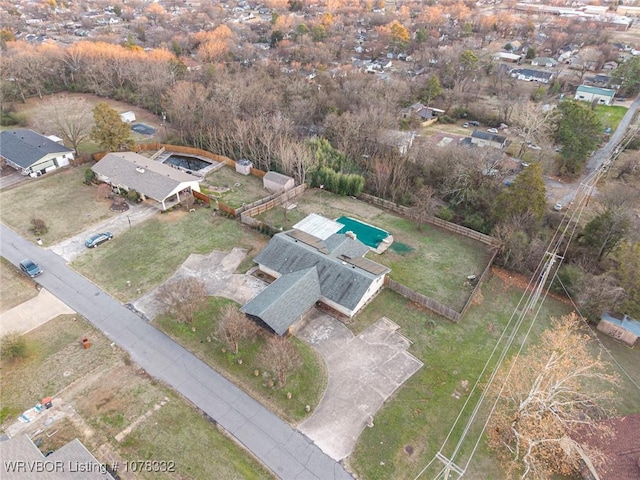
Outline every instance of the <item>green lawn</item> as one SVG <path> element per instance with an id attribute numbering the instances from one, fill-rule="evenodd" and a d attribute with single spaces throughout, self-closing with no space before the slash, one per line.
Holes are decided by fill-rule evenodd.
<path id="1" fill-rule="evenodd" d="M 256 232 L 243 228 L 239 222 L 219 216 L 213 217 L 210 209 L 201 208 L 192 213 L 187 213 L 182 210 L 172 211 L 152 218 L 116 237 L 110 242 L 79 257 L 72 265 L 77 270 L 123 302 L 129 301 L 154 288 L 170 277 L 191 253 L 206 254 L 214 250 L 229 251 L 234 247 L 246 248 L 253 257 L 268 240 Z M 131 282 L 131 286 L 127 286 L 127 281 Z"/>
<path id="2" fill-rule="evenodd" d="M 317 406 L 324 392 L 327 380 L 323 362 L 312 348 L 291 336 L 302 360 L 302 364 L 287 380 L 287 385 L 283 389 L 269 383 L 274 378 L 267 374 L 257 358 L 265 343 L 264 335 L 252 341 L 245 341 L 240 346 L 238 355 L 234 355 L 215 335 L 217 320 L 223 307 L 235 302 L 223 298 L 211 297 L 207 306 L 198 312 L 192 325 L 182 324 L 167 316 L 161 316 L 154 321 L 162 330 L 242 388 L 281 417 L 294 424 L 310 414 L 305 411 L 305 405 L 310 405 L 312 410 Z M 292 394 L 292 399 L 287 398 L 288 391 Z M 242 364 L 237 362 L 242 358 Z M 257 369 L 259 374 L 255 375 Z"/>
<path id="3" fill-rule="evenodd" d="M 237 173 L 232 167 L 224 166 L 222 168 L 207 175 L 206 180 L 201 185 L 208 194 L 211 194 L 233 208 L 254 202 L 262 198 L 269 196 L 271 193 L 264 188 L 262 178 L 252 175 L 244 175 Z M 223 187 L 231 189 L 222 193 L 218 193 L 211 187 Z"/>
<path id="4" fill-rule="evenodd" d="M 0 219 L 22 236 L 35 241 L 36 237 L 30 230 L 31 219 L 35 217 L 44 220 L 48 228 L 48 232 L 41 236 L 45 246 L 53 244 L 79 233 L 87 228 L 116 214 L 110 211 L 111 202 L 99 201 L 96 195 L 96 187 L 83 184 L 85 170 L 92 165 L 86 165 L 58 170 L 38 178 L 27 180 L 18 187 L 0 192 L 0 203 L 4 206 L 0 211 Z"/>
<path id="5" fill-rule="evenodd" d="M 418 292 L 431 297 L 459 311 L 464 305 L 472 289 L 465 278 L 471 274 L 480 275 L 490 258 L 489 250 L 481 243 L 428 225 L 418 228 L 411 221 L 358 200 L 312 189 L 292 201 L 297 207 L 287 211 L 285 220 L 283 208 L 275 208 L 255 218 L 270 224 L 276 229 L 287 229 L 310 213 L 318 213 L 332 219 L 345 215 L 361 220 L 392 233 L 395 242 L 407 245 L 412 250 L 405 254 L 397 254 L 391 248 L 381 255 L 369 253 L 367 257 L 391 268 L 390 278 L 404 284 Z"/>
<path id="6" fill-rule="evenodd" d="M 610 106 L 606 105 L 596 105 L 594 110 L 604 129 L 608 127 L 612 128 L 612 132 L 616 130 L 620 122 L 626 113 L 628 109 L 627 107 L 614 105 Z"/>
<path id="7" fill-rule="evenodd" d="M 4 312 L 36 296 L 38 292 L 34 281 L 25 276 L 19 269 L 2 257 L 0 257 L 0 313 Z"/>

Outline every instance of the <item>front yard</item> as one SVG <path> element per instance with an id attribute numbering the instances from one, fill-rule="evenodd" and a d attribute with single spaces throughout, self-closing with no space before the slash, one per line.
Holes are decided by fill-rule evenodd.
<path id="1" fill-rule="evenodd" d="M 54 397 L 55 421 L 49 425 L 45 422 L 23 425 L 20 433 L 27 433 L 43 452 L 57 449 L 74 438 L 80 439 L 99 461 L 112 464 L 114 460 L 142 461 L 147 460 L 174 462 L 174 473 L 138 473 L 136 478 L 170 479 L 201 478 L 265 479 L 273 478 L 262 466 L 178 395 L 149 377 L 129 360 L 129 356 L 79 316 L 65 315 L 54 319 L 25 336 L 30 356 L 16 363 L 4 362 L 0 374 L 3 387 L 0 391 L 0 406 L 4 429 L 13 424 L 19 414 L 38 403 L 45 395 Z M 85 350 L 78 340 L 85 335 L 90 339 L 91 347 Z M 128 472 L 121 478 L 131 478 Z"/>
<path id="2" fill-rule="evenodd" d="M 234 305 L 233 301 L 218 297 L 210 297 L 207 305 L 197 313 L 194 322 L 190 325 L 178 323 L 175 319 L 165 315 L 159 317 L 153 322 L 163 331 L 243 389 L 286 421 L 294 424 L 311 414 L 304 409 L 308 404 L 312 411 L 318 404 L 324 392 L 327 380 L 323 362 L 314 350 L 294 337 L 290 338 L 297 350 L 302 362 L 289 377 L 285 387 L 279 388 L 272 373 L 260 362 L 259 355 L 266 342 L 264 332 L 255 339 L 241 342 L 238 355 L 234 355 L 216 335 L 216 325 L 222 309 L 226 305 Z M 291 393 L 291 398 L 287 398 L 287 393 Z"/>
<path id="3" fill-rule="evenodd" d="M 386 230 L 393 235 L 395 244 L 382 255 L 368 253 L 367 257 L 391 268 L 390 278 L 455 309 L 460 310 L 464 305 L 472 289 L 466 280 L 467 276 L 471 274 L 480 275 L 490 258 L 490 253 L 484 244 L 428 225 L 418 228 L 412 222 L 359 200 L 335 195 L 316 189 L 311 189 L 289 203 L 296 207 L 286 211 L 281 207 L 277 207 L 256 217 L 277 229 L 288 229 L 310 213 L 317 213 L 332 219 L 345 215 L 361 220 Z M 397 252 L 399 246 L 407 247 Z"/>
<path id="4" fill-rule="evenodd" d="M 59 170 L 35 179 L 29 178 L 17 187 L 0 192 L 0 201 L 4 207 L 0 211 L 0 220 L 25 238 L 35 241 L 37 237 L 30 229 L 32 218 L 38 218 L 44 221 L 48 229 L 47 233 L 39 235 L 46 247 L 79 233 L 95 224 L 117 214 L 110 211 L 111 203 L 97 198 L 95 186 L 88 186 L 83 184 L 85 170 L 91 165 L 83 165 Z"/>
<path id="5" fill-rule="evenodd" d="M 156 216 L 117 236 L 111 241 L 77 258 L 71 266 L 122 302 L 127 302 L 139 297 L 169 278 L 191 253 L 205 254 L 214 250 L 229 251 L 234 247 L 249 249 L 249 256 L 255 256 L 269 239 L 253 231 L 242 227 L 239 222 L 219 216 L 212 216 L 212 209 L 199 208 L 193 213 L 177 210 Z"/>
<path id="6" fill-rule="evenodd" d="M 38 292 L 35 282 L 26 276 L 16 267 L 4 258 L 0 256 L 0 313 L 7 311 L 36 296 Z"/>

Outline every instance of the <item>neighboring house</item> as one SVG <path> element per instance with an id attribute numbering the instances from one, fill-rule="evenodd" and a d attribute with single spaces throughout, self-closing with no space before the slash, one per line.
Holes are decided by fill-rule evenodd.
<path id="1" fill-rule="evenodd" d="M 620 319 L 610 314 L 603 313 L 597 327 L 598 330 L 632 347 L 637 341 L 638 337 L 640 337 L 640 322 L 624 314 Z"/>
<path id="2" fill-rule="evenodd" d="M 385 276 L 391 269 L 363 257 L 370 248 L 348 234 L 336 233 L 345 226 L 315 214 L 296 224 L 292 230 L 276 234 L 254 259 L 260 270 L 276 279 L 272 284 L 242 307 L 241 311 L 262 322 L 279 335 L 287 333 L 294 323 L 318 302 L 331 308 L 348 317 L 355 315 L 383 286 Z"/>
<path id="3" fill-rule="evenodd" d="M 614 70 L 618 67 L 618 63 L 614 61 L 609 61 L 605 63 L 604 63 L 602 67 L 603 70 Z"/>
<path id="4" fill-rule="evenodd" d="M 293 178 L 273 171 L 268 171 L 263 177 L 263 184 L 264 188 L 271 192 L 275 193 L 285 191 L 294 188 L 295 182 Z"/>
<path id="5" fill-rule="evenodd" d="M 16 436 L 10 439 L 0 441 L 0 456 L 4 463 L 2 480 L 22 480 L 28 478 L 36 478 L 40 480 L 78 479 L 87 480 L 113 480 L 113 476 L 108 472 L 106 466 L 95 458 L 77 438 L 54 450 L 45 457 L 29 437 L 25 434 Z M 14 469 L 6 468 L 10 461 L 16 468 Z M 29 470 L 30 466 L 34 470 Z"/>
<path id="6" fill-rule="evenodd" d="M 379 139 L 379 143 L 397 149 L 401 155 L 406 155 L 408 151 L 411 147 L 416 136 L 417 136 L 417 132 L 413 131 L 385 130 L 381 135 Z"/>
<path id="7" fill-rule="evenodd" d="M 549 72 L 540 71 L 536 70 L 523 68 L 524 69 L 515 69 L 511 71 L 511 76 L 519 80 L 528 81 L 535 81 L 546 84 L 550 82 L 553 78 L 553 74 Z"/>
<path id="8" fill-rule="evenodd" d="M 108 154 L 92 167 L 98 179 L 111 185 L 114 189 L 127 191 L 134 190 L 140 194 L 142 199 L 149 198 L 159 203 L 163 211 L 172 205 L 180 202 L 180 194 L 193 191 L 200 192 L 199 178 L 193 175 L 170 166 L 148 158 L 133 152 L 120 152 Z"/>
<path id="9" fill-rule="evenodd" d="M 521 60 L 522 56 L 518 54 L 511 53 L 505 52 L 497 52 L 491 57 L 495 60 L 498 61 L 503 60 L 508 62 L 517 63 Z"/>
<path id="10" fill-rule="evenodd" d="M 445 114 L 445 110 L 425 106 L 425 105 L 419 102 L 401 110 L 402 118 L 408 119 L 409 118 L 414 118 L 420 122 L 423 127 L 436 122 L 437 118 Z"/>
<path id="11" fill-rule="evenodd" d="M 604 86 L 608 85 L 611 79 L 611 77 L 607 75 L 597 74 L 595 76 L 586 78 L 584 83 L 589 83 L 595 86 Z"/>
<path id="12" fill-rule="evenodd" d="M 60 167 L 67 167 L 74 158 L 73 150 L 68 148 L 61 144 L 31 130 L 25 129 L 17 129 L 0 132 L 0 155 L 8 165 L 14 168 L 23 175 L 38 176 Z"/>
<path id="13" fill-rule="evenodd" d="M 134 112 L 132 111 L 126 111 L 128 112 L 121 113 L 120 116 L 121 121 L 127 123 L 132 123 L 136 121 L 136 117 Z"/>
<path id="14" fill-rule="evenodd" d="M 578 428 L 576 432 L 572 433 L 571 437 L 584 448 L 590 448 L 598 450 L 604 454 L 604 460 L 600 463 L 593 464 L 582 461 L 580 471 L 583 480 L 634 480 L 640 478 L 640 414 L 632 414 L 627 416 L 608 419 L 598 423 L 611 429 L 613 436 L 603 436 L 586 428 Z"/>
<path id="15" fill-rule="evenodd" d="M 504 149 L 507 145 L 507 138 L 503 136 L 486 132 L 479 130 L 474 130 L 471 136 L 470 144 L 481 147 L 486 147 L 486 146 L 498 149 Z"/>
<path id="16" fill-rule="evenodd" d="M 604 105 L 609 105 L 613 104 L 615 95 L 615 90 L 591 86 L 580 85 L 577 89 L 574 99 L 589 102 L 595 102 Z"/>
<path id="17" fill-rule="evenodd" d="M 550 57 L 536 57 L 531 61 L 531 65 L 534 66 L 540 66 L 550 68 L 557 66 L 558 62 L 554 59 Z"/>

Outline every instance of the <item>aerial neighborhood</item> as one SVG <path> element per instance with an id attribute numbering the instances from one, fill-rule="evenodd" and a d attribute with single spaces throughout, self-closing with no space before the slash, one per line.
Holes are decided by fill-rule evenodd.
<path id="1" fill-rule="evenodd" d="M 640 479 L 640 39 L 640 2 L 551 2 L 375 0 L 157 0 L 35 1 L 0 1 L 0 454 L 2 479 L 405 479 Z"/>

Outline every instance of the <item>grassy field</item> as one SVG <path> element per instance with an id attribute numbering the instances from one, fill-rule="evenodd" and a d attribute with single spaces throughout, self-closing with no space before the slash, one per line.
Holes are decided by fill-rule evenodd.
<path id="1" fill-rule="evenodd" d="M 235 303 L 223 298 L 211 297 L 206 308 L 198 312 L 192 325 L 181 324 L 166 316 L 161 316 L 154 321 L 159 328 L 242 388 L 263 404 L 287 421 L 296 423 L 310 414 L 305 411 L 305 405 L 310 405 L 314 409 L 321 399 L 327 381 L 323 363 L 312 348 L 292 337 L 303 364 L 287 380 L 287 385 L 283 389 L 269 383 L 273 378 L 259 362 L 258 356 L 265 343 L 264 335 L 252 341 L 245 341 L 240 346 L 238 355 L 234 355 L 226 346 L 215 337 L 216 321 L 223 306 Z M 288 391 L 292 394 L 292 399 L 287 398 Z M 254 375 L 256 370 L 260 372 L 258 376 Z M 237 362 L 242 358 L 242 364 Z"/>
<path id="2" fill-rule="evenodd" d="M 201 185 L 208 194 L 212 194 L 231 207 L 239 207 L 245 204 L 249 204 L 271 194 L 263 187 L 263 182 L 262 178 L 252 175 L 244 175 L 237 173 L 232 167 L 225 166 L 220 169 L 209 174 Z M 230 188 L 226 192 L 220 193 L 216 192 L 214 187 Z"/>
<path id="3" fill-rule="evenodd" d="M 493 276 L 482 288 L 483 300 L 476 303 L 460 323 L 454 324 L 434 316 L 412 304 L 393 292 L 385 290 L 362 312 L 350 326 L 358 333 L 385 314 L 402 327 L 400 332 L 414 342 L 410 351 L 426 364 L 403 386 L 375 417 L 374 428 L 365 429 L 349 462 L 361 478 L 371 479 L 386 478 L 412 478 L 429 463 L 440 448 L 472 386 L 522 294 L 520 290 L 504 284 L 500 278 Z M 473 479 L 505 478 L 496 460 L 482 440 L 465 477 Z M 529 339 L 533 342 L 548 325 L 550 316 L 560 316 L 570 311 L 566 304 L 547 298 Z M 640 383 L 640 372 L 637 368 L 640 352 L 606 339 L 607 345 Z M 618 409 L 620 413 L 637 412 L 640 407 L 640 398 L 632 383 L 627 380 L 621 384 L 619 396 L 624 399 Z M 465 459 L 473 445 L 464 444 L 461 451 L 461 458 Z M 449 443 L 449 454 L 459 437 L 461 429 L 453 433 L 454 444 Z M 437 470 L 429 469 L 423 478 L 433 478 L 442 465 Z M 452 396 L 455 390 L 462 394 L 459 400 Z M 486 414 L 486 410 L 480 410 L 480 417 Z"/>
<path id="4" fill-rule="evenodd" d="M 110 202 L 101 201 L 97 199 L 95 186 L 88 186 L 83 184 L 85 169 L 91 165 L 84 165 L 79 167 L 60 170 L 35 179 L 29 179 L 18 187 L 0 192 L 0 201 L 4 206 L 0 211 L 1 220 L 25 238 L 35 241 L 36 237 L 30 230 L 31 219 L 35 217 L 44 220 L 48 228 L 48 233 L 40 235 L 45 246 L 54 244 L 114 215 L 110 210 Z"/>
<path id="5" fill-rule="evenodd" d="M 2 257 L 0 257 L 0 314 L 36 296 L 38 292 L 36 288 L 36 284 L 22 273 L 19 269 Z"/>
<path id="6" fill-rule="evenodd" d="M 248 249 L 253 257 L 262 247 L 267 239 L 254 231 L 243 229 L 240 223 L 220 216 L 212 217 L 211 210 L 202 208 L 193 213 L 178 210 L 156 216 L 116 237 L 110 242 L 79 257 L 72 265 L 77 270 L 123 302 L 129 301 L 152 289 L 170 277 L 191 253 L 205 254 L 213 250 L 230 251 L 234 246 Z M 127 281 L 131 281 L 131 287 L 127 287 Z"/>
<path id="7" fill-rule="evenodd" d="M 623 106 L 615 105 L 607 106 L 609 105 L 596 105 L 594 110 L 604 129 L 610 127 L 614 131 L 617 129 L 618 125 L 628 110 L 628 108 Z"/>
<path id="8" fill-rule="evenodd" d="M 202 478 L 263 479 L 273 478 L 261 465 L 179 396 L 150 378 L 129 360 L 128 356 L 81 318 L 72 316 L 61 316 L 29 333 L 26 338 L 31 351 L 29 358 L 19 363 L 5 364 L 0 372 L 3 387 L 0 391 L 2 410 L 5 417 L 4 428 L 15 419 L 15 415 L 34 405 L 47 395 L 54 397 L 54 408 L 58 407 L 58 420 L 51 425 L 25 425 L 26 431 L 43 452 L 57 449 L 73 438 L 79 438 L 98 460 L 107 463 L 149 459 L 175 462 L 175 472 L 166 474 L 140 474 L 136 478 L 160 478 L 169 479 Z M 78 340 L 83 336 L 88 336 L 92 344 L 91 348 L 83 349 Z M 69 411 L 78 413 L 69 416 Z"/>
<path id="9" fill-rule="evenodd" d="M 403 254 L 395 253 L 392 247 L 380 256 L 370 252 L 367 257 L 392 268 L 389 277 L 404 284 L 418 292 L 431 297 L 455 309 L 462 309 L 472 289 L 466 281 L 468 275 L 482 273 L 491 255 L 482 243 L 444 231 L 428 225 L 418 228 L 410 221 L 360 201 L 313 189 L 292 201 L 297 207 L 288 211 L 286 220 L 283 208 L 275 208 L 257 217 L 276 228 L 288 229 L 310 213 L 318 213 L 332 219 L 345 215 L 361 220 L 386 230 L 394 236 L 394 243 L 407 245 L 410 251 Z"/>

